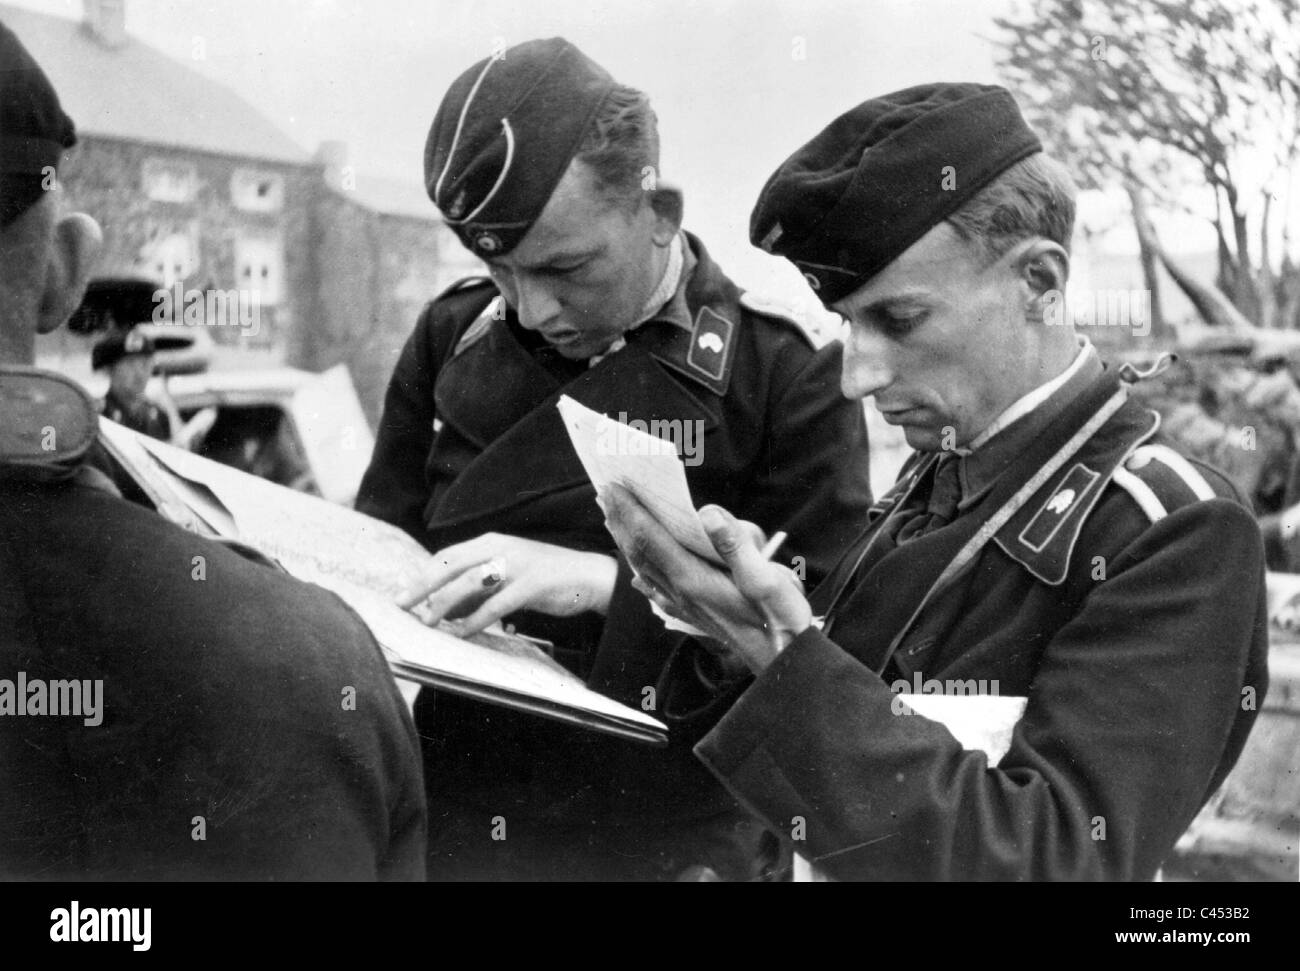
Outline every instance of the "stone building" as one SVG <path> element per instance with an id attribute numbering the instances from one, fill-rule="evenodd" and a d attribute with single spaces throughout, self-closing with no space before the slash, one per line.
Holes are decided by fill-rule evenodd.
<path id="1" fill-rule="evenodd" d="M 346 362 L 371 422 L 377 419 L 387 378 L 422 304 L 451 282 L 480 268 L 441 221 L 419 184 L 403 185 L 368 177 L 348 165 L 346 145 L 330 142 L 310 154 L 232 90 L 125 32 L 125 0 L 85 0 L 81 22 L 0 4 L 0 20 L 16 33 L 48 73 L 78 129 L 79 139 L 60 172 L 69 205 L 93 216 L 105 230 L 105 245 L 97 275 L 145 275 L 186 299 L 220 295 L 219 314 L 208 313 L 201 322 L 214 343 L 214 368 L 290 365 L 316 371 Z M 40 362 L 80 376 L 88 373 L 88 340 L 62 331 L 42 340 Z"/>

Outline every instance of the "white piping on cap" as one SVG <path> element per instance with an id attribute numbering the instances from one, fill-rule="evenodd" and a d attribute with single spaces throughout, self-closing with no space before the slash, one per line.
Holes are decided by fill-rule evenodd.
<path id="1" fill-rule="evenodd" d="M 443 170 L 435 185 L 433 196 L 435 204 L 440 196 L 443 182 L 452 162 L 462 131 L 469 107 L 486 75 L 494 63 L 501 58 L 494 55 L 484 67 L 471 89 L 462 108 Z"/>
<path id="2" fill-rule="evenodd" d="M 473 220 L 490 202 L 503 184 L 512 164 L 515 144 L 512 129 L 507 119 L 503 118 L 501 123 L 506 136 L 507 144 L 506 158 L 500 174 L 492 188 L 479 205 L 470 213 L 461 220 L 445 220 L 449 223 L 464 224 Z"/>

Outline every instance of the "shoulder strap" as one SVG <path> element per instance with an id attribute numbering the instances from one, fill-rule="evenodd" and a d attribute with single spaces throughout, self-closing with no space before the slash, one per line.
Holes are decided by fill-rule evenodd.
<path id="1" fill-rule="evenodd" d="M 472 342 L 465 342 L 465 335 L 481 321 L 485 308 L 490 309 L 499 293 L 489 277 L 471 277 L 455 282 L 426 305 L 422 321 L 446 300 L 463 301 L 469 310 L 454 326 L 443 332 L 430 335 L 434 359 L 434 379 L 446 364 Z"/>
<path id="2" fill-rule="evenodd" d="M 504 298 L 499 294 L 492 298 L 477 316 L 470 318 L 469 325 L 459 330 L 459 335 L 448 359 L 454 358 L 486 335 L 493 322 L 505 319 L 506 307 Z"/>
<path id="3" fill-rule="evenodd" d="M 1204 477 L 1188 460 L 1168 446 L 1161 444 L 1145 444 L 1136 449 L 1123 467 L 1116 470 L 1113 482 L 1133 499 L 1152 523 L 1164 518 L 1172 510 L 1194 502 L 1217 498 L 1217 494 Z"/>
<path id="4" fill-rule="evenodd" d="M 747 290 L 740 293 L 739 302 L 744 309 L 780 322 L 799 335 L 804 342 L 811 348 L 815 346 L 806 329 L 800 321 L 800 317 L 796 310 L 788 305 L 774 299 Z"/>
<path id="5" fill-rule="evenodd" d="M 83 463 L 96 438 L 98 421 L 90 396 L 80 385 L 65 376 L 31 367 L 0 366 L 0 478 L 17 478 L 35 481 L 55 481 L 71 477 Z"/>

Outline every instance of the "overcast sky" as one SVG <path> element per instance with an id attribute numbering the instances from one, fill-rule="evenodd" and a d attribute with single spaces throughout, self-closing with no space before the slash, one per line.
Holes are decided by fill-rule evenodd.
<path id="1" fill-rule="evenodd" d="M 127 31 L 238 91 L 310 152 L 323 139 L 347 140 L 359 171 L 420 183 L 423 141 L 442 94 L 454 77 L 497 45 L 557 34 L 568 37 L 622 81 L 648 90 L 660 119 L 664 177 L 686 189 L 688 227 L 700 234 L 726 269 L 743 284 L 800 296 L 807 292 L 792 269 L 747 245 L 748 214 L 765 179 L 783 159 L 839 113 L 870 96 L 932 80 L 995 81 L 992 18 L 1011 9 L 1012 0 L 470 0 L 127 0 Z M 83 0 L 6 0 L 18 5 L 80 19 Z M 192 60 L 196 37 L 207 59 Z"/>

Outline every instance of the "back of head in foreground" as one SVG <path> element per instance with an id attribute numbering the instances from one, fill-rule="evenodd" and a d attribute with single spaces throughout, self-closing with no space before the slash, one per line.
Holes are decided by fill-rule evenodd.
<path id="1" fill-rule="evenodd" d="M 10 30 L 0 25 L 0 876 L 9 879 L 418 879 L 423 876 L 424 806 L 413 728 L 377 648 L 361 621 L 335 597 L 175 527 L 115 491 L 89 397 L 69 380 L 33 368 L 35 335 L 56 329 L 79 303 L 101 236 L 88 215 L 63 214 L 56 169 L 76 134 L 47 79 Z"/>

